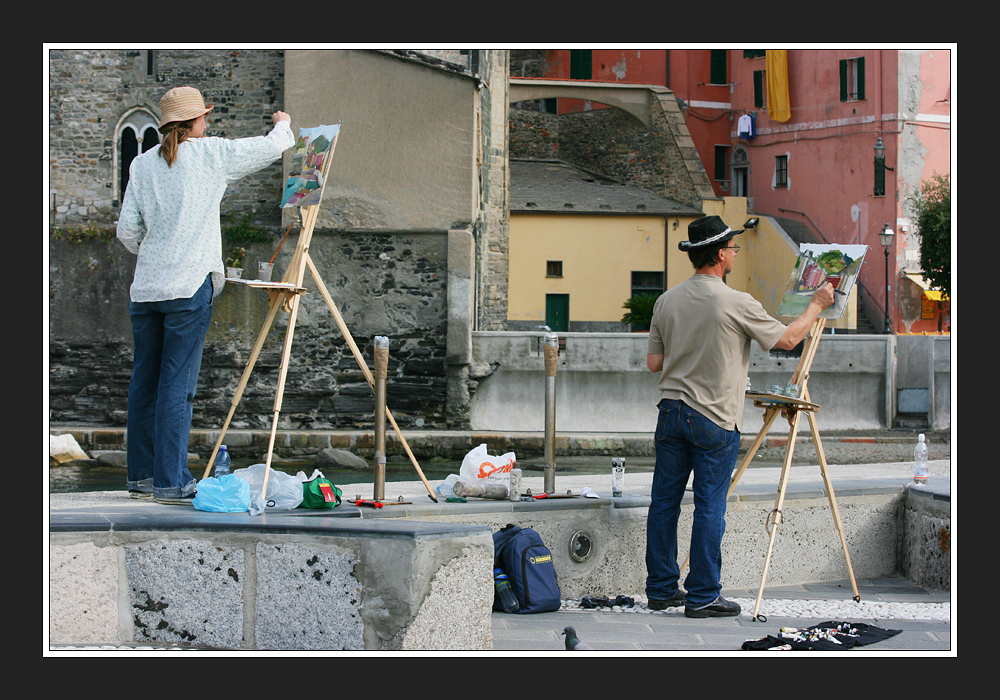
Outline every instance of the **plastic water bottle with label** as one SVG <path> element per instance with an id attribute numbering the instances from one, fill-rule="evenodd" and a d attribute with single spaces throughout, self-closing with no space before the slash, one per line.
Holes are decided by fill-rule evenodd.
<path id="1" fill-rule="evenodd" d="M 520 608 L 508 578 L 500 568 L 494 568 L 494 574 L 495 588 L 504 611 L 508 613 L 515 612 Z"/>
<path id="2" fill-rule="evenodd" d="M 216 478 L 220 478 L 231 473 L 231 458 L 227 450 L 226 445 L 221 445 L 215 460 L 214 475 Z"/>
<path id="3" fill-rule="evenodd" d="M 928 479 L 928 456 L 929 452 L 924 433 L 920 434 L 916 445 L 914 449 L 914 467 L 913 480 L 915 484 L 926 484 Z"/>

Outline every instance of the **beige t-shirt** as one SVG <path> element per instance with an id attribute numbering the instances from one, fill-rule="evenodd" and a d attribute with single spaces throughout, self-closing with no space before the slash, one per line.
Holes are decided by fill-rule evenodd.
<path id="1" fill-rule="evenodd" d="M 763 349 L 770 350 L 780 339 L 787 326 L 767 314 L 762 305 L 749 294 L 731 289 L 717 275 L 697 274 L 662 294 L 655 304 L 648 341 L 647 353 L 665 356 L 658 383 L 661 398 L 682 400 L 724 429 L 741 431 L 751 339 L 756 340 Z"/>

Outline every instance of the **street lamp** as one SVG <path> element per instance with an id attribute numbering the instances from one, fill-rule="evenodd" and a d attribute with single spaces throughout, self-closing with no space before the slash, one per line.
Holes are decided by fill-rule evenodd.
<path id="1" fill-rule="evenodd" d="M 885 277 L 886 287 L 885 310 L 885 320 L 884 333 L 891 333 L 889 313 L 890 288 L 888 281 L 888 266 L 889 252 L 894 236 L 894 232 L 889 226 L 887 222 L 884 227 L 878 234 L 882 245 L 884 249 L 885 259 Z"/>
<path id="2" fill-rule="evenodd" d="M 894 171 L 893 168 L 889 167 L 885 164 L 886 148 L 880 135 L 874 147 L 874 196 L 885 196 L 885 170 Z"/>

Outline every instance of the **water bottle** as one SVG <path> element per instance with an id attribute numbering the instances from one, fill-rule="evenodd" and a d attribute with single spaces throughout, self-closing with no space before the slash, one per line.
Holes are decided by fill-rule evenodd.
<path id="1" fill-rule="evenodd" d="M 508 613 L 514 613 L 519 609 L 519 605 L 515 597 L 513 590 L 507 577 L 500 568 L 494 568 L 494 574 L 495 588 L 500 600 L 504 611 Z"/>
<path id="2" fill-rule="evenodd" d="M 516 460 L 513 464 L 515 465 L 510 471 L 508 497 L 512 501 L 521 501 L 521 481 L 522 471 L 516 467 Z"/>
<path id="3" fill-rule="evenodd" d="M 227 450 L 226 445 L 221 445 L 215 460 L 214 474 L 216 478 L 220 478 L 231 473 L 231 458 Z"/>
<path id="4" fill-rule="evenodd" d="M 914 467 L 913 480 L 915 484 L 926 484 L 928 477 L 928 448 L 926 443 L 924 434 L 919 434 L 918 441 L 914 449 Z"/>

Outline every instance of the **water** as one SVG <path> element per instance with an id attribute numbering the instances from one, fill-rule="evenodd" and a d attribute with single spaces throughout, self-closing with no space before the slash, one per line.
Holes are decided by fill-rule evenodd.
<path id="1" fill-rule="evenodd" d="M 94 492 L 124 490 L 126 481 L 126 468 L 100 464 L 93 460 L 49 468 L 49 492 L 53 494 Z M 308 476 L 317 468 L 335 484 L 363 483 L 374 478 L 371 471 L 318 467 L 308 459 L 294 462 L 271 463 L 273 469 L 294 475 L 301 471 Z M 610 477 L 611 458 L 606 456 L 562 457 L 556 456 L 556 474 L 589 475 L 593 474 Z M 434 459 L 418 460 L 419 468 L 433 488 L 450 474 L 459 474 L 461 461 Z M 420 476 L 409 460 L 397 461 L 391 460 L 386 463 L 386 483 L 418 481 Z M 626 459 L 626 480 L 629 472 L 652 472 L 653 458 L 633 457 Z M 544 463 L 540 458 L 517 462 L 526 477 L 543 475 Z M 204 476 L 205 463 L 201 461 L 189 467 L 193 478 L 199 480 Z M 245 468 L 261 460 L 234 460 L 231 469 Z"/>

